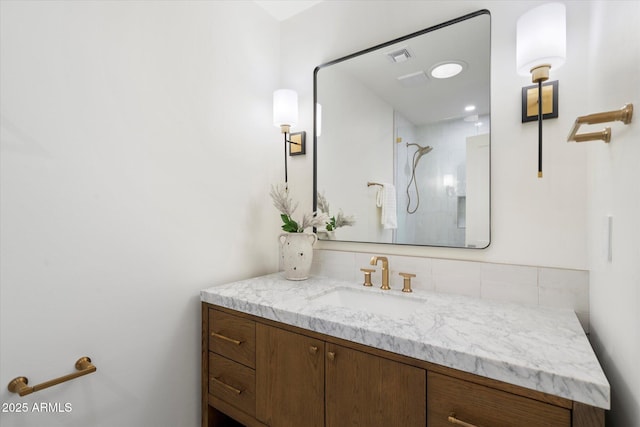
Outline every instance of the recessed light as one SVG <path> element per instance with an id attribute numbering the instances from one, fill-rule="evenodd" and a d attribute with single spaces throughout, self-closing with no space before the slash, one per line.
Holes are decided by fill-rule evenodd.
<path id="1" fill-rule="evenodd" d="M 470 112 L 470 111 L 474 111 L 476 107 L 474 106 L 476 105 L 468 105 L 465 107 L 465 111 Z"/>
<path id="2" fill-rule="evenodd" d="M 461 61 L 450 61 L 438 64 L 431 69 L 430 74 L 433 77 L 439 79 L 445 79 L 453 77 L 459 74 L 466 68 L 466 64 Z"/>

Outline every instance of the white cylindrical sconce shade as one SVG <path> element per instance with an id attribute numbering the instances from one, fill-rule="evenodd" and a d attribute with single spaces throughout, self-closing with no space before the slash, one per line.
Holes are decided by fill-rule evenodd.
<path id="1" fill-rule="evenodd" d="M 298 120 L 298 95 L 294 90 L 286 89 L 280 89 L 273 92 L 273 122 L 276 127 L 280 127 L 283 125 L 293 126 L 297 124 Z"/>
<path id="2" fill-rule="evenodd" d="M 521 75 L 530 75 L 532 68 L 545 64 L 549 64 L 553 70 L 565 63 L 566 53 L 566 9 L 563 3 L 548 3 L 530 10 L 519 18 L 517 22 L 517 72 Z"/>

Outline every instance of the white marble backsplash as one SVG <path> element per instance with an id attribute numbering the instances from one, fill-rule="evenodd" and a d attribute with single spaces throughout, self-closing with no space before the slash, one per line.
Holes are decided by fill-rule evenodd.
<path id="1" fill-rule="evenodd" d="M 360 268 L 375 268 L 368 263 L 372 255 L 384 255 L 388 257 L 390 269 L 390 283 L 393 288 L 402 288 L 402 278 L 397 274 L 402 272 L 417 274 L 412 280 L 412 287 L 416 289 L 477 297 L 481 299 L 528 304 L 546 307 L 567 308 L 574 310 L 585 332 L 589 333 L 589 271 L 554 268 L 443 259 L 381 254 L 377 253 L 353 252 L 315 249 L 311 274 L 349 281 L 359 281 L 364 278 Z M 373 283 L 379 285 L 381 280 L 380 264 L 372 275 Z"/>

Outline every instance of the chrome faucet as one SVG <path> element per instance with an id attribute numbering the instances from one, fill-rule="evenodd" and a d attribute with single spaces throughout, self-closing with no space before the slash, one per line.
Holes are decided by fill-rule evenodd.
<path id="1" fill-rule="evenodd" d="M 388 261 L 387 257 L 379 256 L 373 256 L 370 261 L 370 265 L 377 265 L 378 261 L 382 261 L 382 284 L 381 289 L 386 290 L 391 289 L 389 285 L 389 270 Z"/>

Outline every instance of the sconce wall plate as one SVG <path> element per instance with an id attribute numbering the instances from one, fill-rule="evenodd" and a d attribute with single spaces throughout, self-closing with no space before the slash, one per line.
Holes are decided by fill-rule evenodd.
<path id="1" fill-rule="evenodd" d="M 300 132 L 294 133 L 289 134 L 289 156 L 306 155 L 306 134 L 305 130 Z"/>
<path id="2" fill-rule="evenodd" d="M 543 83 L 542 92 L 543 120 L 545 119 L 558 118 L 558 80 L 554 81 Z M 538 85 L 534 85 L 530 86 L 522 87 L 522 123 L 534 121 L 538 120 Z"/>

